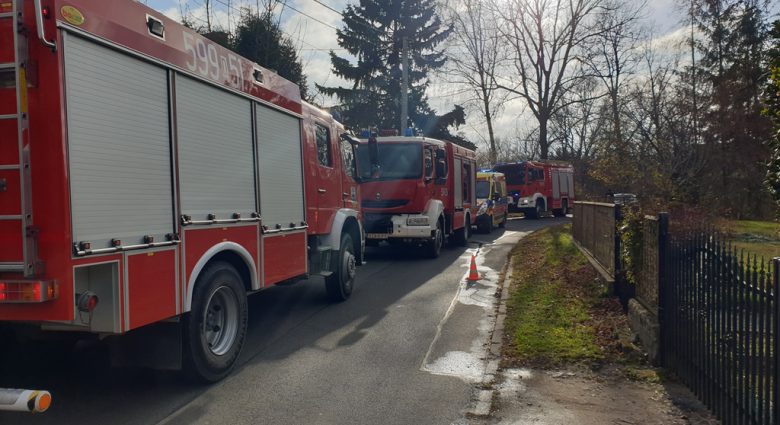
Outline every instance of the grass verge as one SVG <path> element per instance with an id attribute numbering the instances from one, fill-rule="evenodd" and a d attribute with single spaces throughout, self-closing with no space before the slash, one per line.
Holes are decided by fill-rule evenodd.
<path id="1" fill-rule="evenodd" d="M 606 291 L 598 284 L 596 272 L 569 239 L 571 224 L 547 228 L 524 238 L 513 250 L 511 256 L 515 272 L 509 279 L 509 295 L 503 348 L 504 366 L 522 366 L 549 367 L 561 362 L 613 360 L 619 353 L 617 330 L 626 326 L 626 319 L 617 298 L 604 296 Z"/>

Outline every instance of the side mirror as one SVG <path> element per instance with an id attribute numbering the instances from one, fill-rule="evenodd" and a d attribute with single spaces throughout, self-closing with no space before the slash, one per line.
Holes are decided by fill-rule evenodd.
<path id="1" fill-rule="evenodd" d="M 446 175 L 446 162 L 442 159 L 440 159 L 440 160 L 436 162 L 436 174 L 437 178 L 441 178 Z"/>
<path id="2" fill-rule="evenodd" d="M 432 177 L 425 177 L 425 179 L 424 179 L 426 184 L 430 183 L 432 181 Z"/>
<path id="3" fill-rule="evenodd" d="M 378 150 L 378 144 L 375 134 L 368 138 L 368 148 L 369 158 L 371 166 L 371 175 L 375 174 L 379 171 L 380 167 L 379 157 Z"/>

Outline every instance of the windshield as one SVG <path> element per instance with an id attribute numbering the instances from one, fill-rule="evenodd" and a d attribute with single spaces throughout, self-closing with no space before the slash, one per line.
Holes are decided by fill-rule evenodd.
<path id="1" fill-rule="evenodd" d="M 486 181 L 477 181 L 476 190 L 476 196 L 478 199 L 489 198 L 490 196 L 490 182 Z"/>
<path id="2" fill-rule="evenodd" d="M 415 143 L 379 143 L 378 148 L 380 167 L 380 173 L 378 178 L 372 178 L 368 149 L 366 144 L 362 144 L 358 150 L 358 166 L 360 174 L 364 181 L 375 180 L 405 180 L 418 179 L 422 178 L 422 145 Z"/>
<path id="3" fill-rule="evenodd" d="M 502 165 L 498 165 L 494 167 L 493 171 L 504 173 L 506 177 L 506 185 L 511 186 L 524 185 L 526 178 L 526 168 L 525 164 L 506 164 Z"/>

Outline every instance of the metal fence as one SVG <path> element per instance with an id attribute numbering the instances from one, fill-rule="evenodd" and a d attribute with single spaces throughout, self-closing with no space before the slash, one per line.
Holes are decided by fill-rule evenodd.
<path id="1" fill-rule="evenodd" d="M 780 258 L 768 260 L 737 250 L 722 239 L 720 234 L 713 229 L 684 230 L 673 238 L 669 232 L 669 217 L 665 212 L 656 217 L 646 217 L 643 224 L 642 263 L 634 285 L 625 280 L 622 252 L 617 230 L 621 224 L 620 205 L 577 201 L 572 230 L 573 237 L 615 278 L 615 291 L 625 309 L 632 296 L 657 317 L 660 328 L 660 357 L 662 365 L 676 374 L 725 425 L 749 425 L 780 424 L 780 338 L 775 338 L 775 330 L 780 328 L 780 302 L 775 301 L 775 290 L 780 284 Z"/>
<path id="2" fill-rule="evenodd" d="M 777 424 L 780 420 L 778 353 L 780 349 L 780 339 L 775 338 L 774 331 L 780 324 L 780 305 L 774 299 L 779 277 L 778 259 L 767 261 L 738 251 L 722 241 L 719 234 L 712 230 L 694 230 L 677 239 L 661 236 L 661 289 L 660 293 L 661 355 L 663 365 L 674 372 L 725 424 Z"/>
<path id="3" fill-rule="evenodd" d="M 574 239 L 583 247 L 614 277 L 617 263 L 616 252 L 619 252 L 619 240 L 616 236 L 616 223 L 620 218 L 620 205 L 605 203 L 576 201 L 574 214 L 572 231 Z"/>

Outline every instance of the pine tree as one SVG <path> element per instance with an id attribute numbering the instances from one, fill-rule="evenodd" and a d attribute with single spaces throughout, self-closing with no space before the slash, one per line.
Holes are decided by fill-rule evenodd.
<path id="1" fill-rule="evenodd" d="M 360 0 L 359 5 L 349 5 L 343 13 L 346 28 L 337 30 L 340 46 L 358 59 L 356 64 L 331 52 L 331 60 L 334 74 L 352 82 L 352 87 L 325 87 L 317 85 L 318 90 L 327 95 L 336 96 L 342 104 L 337 108 L 346 124 L 354 128 L 377 127 L 381 129 L 398 128 L 400 122 L 403 38 L 407 36 L 409 53 L 409 73 L 408 110 L 412 125 L 429 136 L 456 139 L 445 127 L 442 132 L 443 117 L 447 118 L 446 122 L 456 126 L 465 122 L 461 107 L 441 117 L 435 115 L 428 104 L 425 92 L 428 85 L 427 75 L 429 71 L 437 69 L 444 65 L 445 56 L 435 48 L 451 34 L 452 28 L 443 28 L 432 0 Z M 468 143 L 461 137 L 459 141 Z"/>

